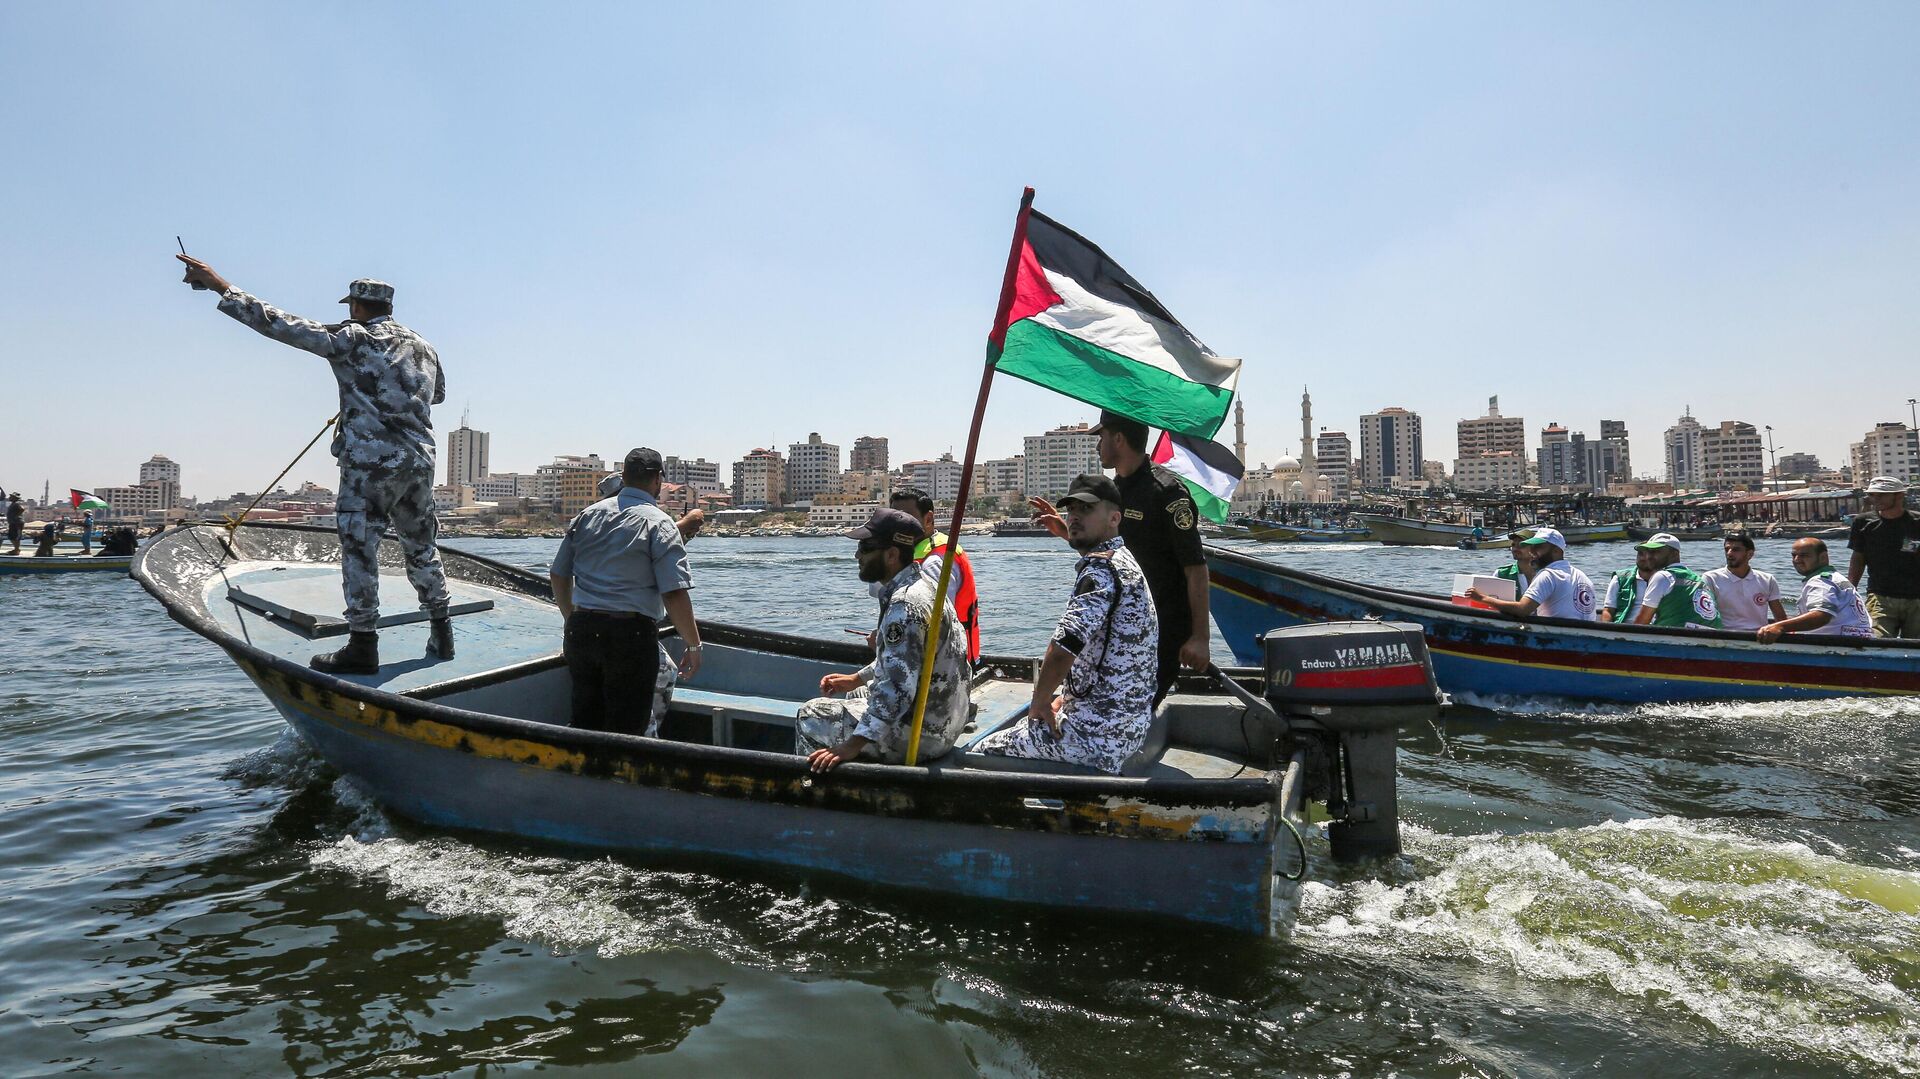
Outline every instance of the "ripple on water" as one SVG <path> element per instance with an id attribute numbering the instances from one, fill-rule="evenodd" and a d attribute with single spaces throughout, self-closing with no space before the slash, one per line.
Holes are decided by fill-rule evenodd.
<path id="1" fill-rule="evenodd" d="M 1878 1068 L 1920 1069 L 1920 873 L 1862 867 L 1814 852 L 1804 844 L 1754 838 L 1722 825 L 1658 818 L 1522 835 L 1450 837 L 1410 828 L 1408 839 L 1417 874 L 1406 882 L 1362 881 L 1337 889 L 1318 884 L 1305 889 L 1296 939 L 1306 947 L 1424 962 L 1458 960 L 1509 970 L 1524 979 L 1598 987 L 1708 1024 L 1739 1042 L 1758 1047 L 1789 1046 L 1807 1055 Z"/>

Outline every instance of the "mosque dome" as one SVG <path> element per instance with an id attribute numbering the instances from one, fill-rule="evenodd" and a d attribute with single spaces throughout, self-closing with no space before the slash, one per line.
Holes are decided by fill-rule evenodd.
<path id="1" fill-rule="evenodd" d="M 1299 460 L 1293 457 L 1282 457 L 1272 465 L 1272 472 L 1298 472 L 1301 466 Z"/>

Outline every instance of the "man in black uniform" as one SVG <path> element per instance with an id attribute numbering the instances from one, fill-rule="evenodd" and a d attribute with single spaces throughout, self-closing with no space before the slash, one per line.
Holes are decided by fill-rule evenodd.
<path id="1" fill-rule="evenodd" d="M 1900 478 L 1882 476 L 1872 478 L 1864 493 L 1871 510 L 1853 519 L 1848 544 L 1852 551 L 1847 577 L 1857 586 L 1866 575 L 1866 607 L 1872 619 L 1875 636 L 1886 638 L 1920 638 L 1920 518 L 1906 508 L 1907 483 Z"/>
<path id="2" fill-rule="evenodd" d="M 1172 472 L 1146 458 L 1147 425 L 1103 409 L 1100 423 L 1091 430 L 1099 435 L 1098 452 L 1102 466 L 1113 469 L 1122 501 L 1121 536 L 1145 575 L 1158 617 L 1160 639 L 1156 705 L 1172 688 L 1180 666 L 1202 671 L 1208 665 L 1210 650 L 1209 583 L 1195 505 L 1183 481 Z M 1029 499 L 1037 521 L 1058 537 L 1066 538 L 1065 523 L 1053 505 L 1044 498 Z"/>

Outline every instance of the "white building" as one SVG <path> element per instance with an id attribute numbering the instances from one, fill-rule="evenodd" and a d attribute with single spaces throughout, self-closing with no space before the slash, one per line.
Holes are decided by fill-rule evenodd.
<path id="1" fill-rule="evenodd" d="M 156 454 L 139 467 L 139 482 L 144 483 L 155 481 L 171 482 L 177 491 L 181 483 L 181 469 L 179 464 L 162 455 Z"/>
<path id="2" fill-rule="evenodd" d="M 488 475 L 473 485 L 476 499 L 480 501 L 495 502 L 511 500 L 517 498 L 538 498 L 539 478 L 536 474 L 501 473 Z"/>
<path id="3" fill-rule="evenodd" d="M 108 515 L 116 517 L 140 516 L 173 509 L 177 496 L 177 483 L 170 480 L 147 480 L 135 485 L 97 487 L 91 493 L 109 505 Z"/>
<path id="4" fill-rule="evenodd" d="M 834 489 L 841 470 L 840 447 L 835 444 L 825 443 L 817 432 L 809 434 L 807 441 L 790 444 L 784 470 L 788 503 L 810 501 L 815 495 Z"/>
<path id="5" fill-rule="evenodd" d="M 1352 487 L 1352 444 L 1346 432 L 1322 430 L 1316 440 L 1315 451 L 1317 469 L 1331 484 L 1331 492 L 1333 500 L 1344 501 L 1349 497 Z"/>
<path id="6" fill-rule="evenodd" d="M 550 464 L 537 467 L 534 498 L 547 501 L 560 501 L 562 477 L 571 472 L 593 472 L 601 476 L 610 470 L 597 454 L 583 455 L 556 455 Z"/>
<path id="7" fill-rule="evenodd" d="M 1360 417 L 1362 484 L 1371 487 L 1389 487 L 1395 479 L 1423 482 L 1422 466 L 1424 461 L 1421 417 L 1416 413 L 1397 407 L 1391 407 Z"/>
<path id="8" fill-rule="evenodd" d="M 701 494 L 719 494 L 726 490 L 720 474 L 721 465 L 716 462 L 708 462 L 703 457 L 689 462 L 676 456 L 666 456 L 663 462 L 663 481 L 691 487 Z"/>
<path id="9" fill-rule="evenodd" d="M 477 486 L 479 482 L 490 474 L 489 459 L 490 433 L 470 429 L 463 420 L 463 424 L 448 435 L 447 485 Z"/>
<path id="10" fill-rule="evenodd" d="M 475 486 L 466 484 L 443 484 L 432 487 L 432 497 L 436 513 L 445 514 L 474 505 L 476 501 Z"/>
<path id="11" fill-rule="evenodd" d="M 955 461 L 950 452 L 943 454 L 938 460 L 910 462 L 904 466 L 912 485 L 925 492 L 936 501 L 957 499 L 959 492 L 963 469 L 962 463 Z"/>
<path id="12" fill-rule="evenodd" d="M 1866 433 L 1862 441 L 1851 445 L 1854 484 L 1863 489 L 1874 476 L 1887 476 L 1910 481 L 1920 480 L 1920 432 L 1896 422 L 1882 422 Z"/>
<path id="13" fill-rule="evenodd" d="M 1027 495 L 1054 499 L 1064 494 L 1077 475 L 1101 472 L 1097 449 L 1098 435 L 1089 433 L 1087 423 L 1058 427 L 1044 434 L 1024 437 L 1024 475 L 1022 488 Z"/>
<path id="14" fill-rule="evenodd" d="M 984 496 L 998 495 L 1007 492 L 1024 491 L 1025 479 L 1025 455 L 1016 455 L 1010 458 L 988 460 L 976 463 L 975 493 Z"/>
<path id="15" fill-rule="evenodd" d="M 1664 435 L 1667 480 L 1675 490 L 1698 489 L 1704 485 L 1705 477 L 1703 470 L 1704 452 L 1702 427 L 1688 410 L 1675 424 L 1667 429 Z"/>
<path id="16" fill-rule="evenodd" d="M 815 527 L 851 529 L 865 523 L 883 505 L 878 502 L 843 502 L 835 496 L 823 496 L 810 507 L 807 518 L 808 526 Z"/>
<path id="17" fill-rule="evenodd" d="M 1521 487 L 1527 484 L 1528 462 L 1524 453 L 1508 451 L 1477 456 L 1457 458 L 1454 463 L 1453 486 L 1463 491 L 1482 491 Z"/>

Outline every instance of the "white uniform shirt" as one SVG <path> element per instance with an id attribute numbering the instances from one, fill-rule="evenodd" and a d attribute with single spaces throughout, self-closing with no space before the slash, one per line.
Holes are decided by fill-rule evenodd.
<path id="1" fill-rule="evenodd" d="M 1872 621 L 1856 588 L 1844 574 L 1832 572 L 1810 576 L 1804 581 L 1798 605 L 1798 613 L 1803 614 L 1813 611 L 1822 611 L 1832 616 L 1832 620 L 1818 629 L 1799 631 L 1819 634 L 1873 637 Z"/>
<path id="2" fill-rule="evenodd" d="M 1728 568 L 1722 566 L 1701 575 L 1713 592 L 1726 630 L 1754 631 L 1773 621 L 1770 604 L 1783 600 L 1777 579 L 1767 572 L 1751 569 L 1743 578 Z"/>
<path id="3" fill-rule="evenodd" d="M 1539 605 L 1537 613 L 1541 616 L 1582 620 L 1592 620 L 1595 612 L 1595 591 L 1590 580 L 1584 572 L 1571 566 L 1564 558 L 1536 572 L 1523 598 L 1532 599 Z"/>

